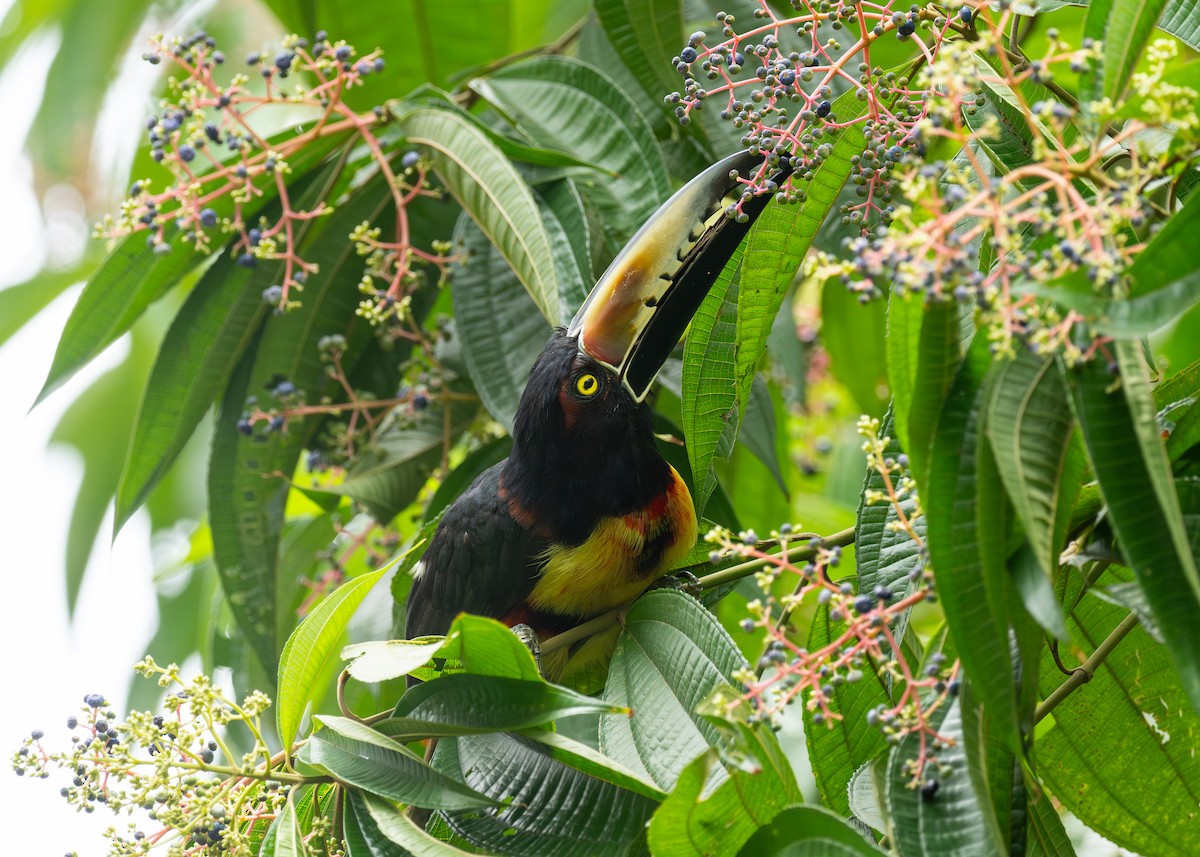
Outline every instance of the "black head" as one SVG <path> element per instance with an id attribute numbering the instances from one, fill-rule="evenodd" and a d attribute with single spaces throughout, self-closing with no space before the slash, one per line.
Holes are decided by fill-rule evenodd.
<path id="1" fill-rule="evenodd" d="M 635 401 L 616 374 L 580 350 L 577 339 L 558 328 L 535 364 L 518 409 L 513 433 L 514 449 L 504 468 L 502 483 L 514 515 L 528 515 L 527 524 L 543 528 L 547 537 L 570 545 L 584 541 L 600 518 L 625 514 L 646 505 L 670 484 L 670 470 L 656 448 L 649 408 Z"/>

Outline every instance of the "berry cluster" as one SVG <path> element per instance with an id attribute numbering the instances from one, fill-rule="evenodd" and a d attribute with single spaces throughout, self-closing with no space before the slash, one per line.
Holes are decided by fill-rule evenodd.
<path id="1" fill-rule="evenodd" d="M 433 195 L 426 165 L 417 151 L 396 151 L 376 133 L 387 114 L 382 107 L 358 114 L 343 101 L 346 93 L 386 67 L 378 50 L 365 54 L 321 31 L 310 40 L 294 35 L 284 38 L 279 52 L 254 52 L 245 58 L 245 70 L 220 83 L 215 74 L 228 63 L 212 37 L 201 31 L 186 39 L 158 37 L 144 59 L 153 64 L 167 63 L 179 73 L 168 80 L 170 96 L 146 122 L 151 157 L 170 171 L 170 180 L 160 189 L 148 178 L 134 182 L 116 217 L 108 216 L 97 228 L 97 235 L 113 241 L 144 230 L 153 252 L 167 254 L 176 238 L 204 253 L 221 246 L 241 265 L 251 269 L 268 260 L 280 263 L 278 281 L 263 290 L 263 301 L 280 312 L 295 306 L 307 278 L 319 273 L 318 265 L 301 257 L 299 247 L 305 223 L 331 212 L 330 199 L 299 208 L 286 180 L 294 165 L 324 140 L 358 136 L 378 171 L 387 179 L 396 213 L 395 234 L 386 240 L 367 223 L 351 236 L 367 260 L 361 314 L 377 325 L 387 321 L 403 324 L 407 298 L 424 280 L 421 265 L 431 265 L 443 276 L 452 260 L 442 248 L 429 253 L 411 245 L 406 207 L 418 196 Z M 295 126 L 294 111 L 307 108 L 311 114 L 300 133 L 269 136 L 265 128 Z M 275 208 L 264 207 L 268 187 L 279 200 Z"/>
<path id="2" fill-rule="evenodd" d="M 770 722 L 801 695 L 813 725 L 829 724 L 843 716 L 836 709 L 836 688 L 862 681 L 870 670 L 891 680 L 891 702 L 866 713 L 867 722 L 896 744 L 910 734 L 918 739 L 919 751 L 907 770 L 911 784 L 932 798 L 942 766 L 936 752 L 950 742 L 933 726 L 933 714 L 959 692 L 958 664 L 935 654 L 921 671 L 908 662 L 894 634 L 896 624 L 917 602 L 937 600 L 922 537 L 914 524 L 921 514 L 913 481 L 907 473 L 907 456 L 888 454 L 890 438 L 880 436 L 879 421 L 863 417 L 859 424 L 870 468 L 883 486 L 864 495 L 866 505 L 885 504 L 895 511 L 888 527 L 916 544 L 920 560 L 909 574 L 905 593 L 898 594 L 885 585 L 859 593 L 851 583 L 832 580 L 831 573 L 841 563 L 841 547 L 817 546 L 815 558 L 799 568 L 788 559 L 788 541 L 812 536 L 796 534 L 789 524 L 771 534 L 771 541 L 783 544 L 779 553 L 766 553 L 764 540 L 751 530 L 735 535 L 717 527 L 705 537 L 717 547 L 709 556 L 715 563 L 731 555 L 762 560 L 767 564 L 755 577 L 765 596 L 746 605 L 750 616 L 741 622 L 744 632 L 766 631 L 766 645 L 756 669 L 734 677 L 746 689 L 740 697 L 725 702 L 730 714 L 748 703 L 751 722 Z M 811 652 L 788 637 L 791 615 L 807 602 L 823 606 L 836 630 L 826 644 Z M 786 572 L 797 580 L 791 593 L 778 598 L 773 593 L 777 580 Z"/>
<path id="3" fill-rule="evenodd" d="M 1062 353 L 1069 363 L 1091 358 L 1105 342 L 1088 331 L 1086 316 L 1046 300 L 1044 285 L 1065 278 L 1090 281 L 1107 297 L 1123 295 L 1122 276 L 1154 225 L 1173 212 L 1176 182 L 1196 165 L 1200 130 L 1196 92 L 1163 79 L 1176 44 L 1158 42 L 1147 51 L 1148 67 L 1133 77 L 1127 102 L 1082 101 L 1054 79 L 1062 69 L 1087 80 L 1101 47 L 1087 39 L 1072 47 L 1050 29 L 1044 54 L 1030 57 L 1020 43 L 1020 19 L 1009 5 L 851 3 L 846 0 L 791 0 L 795 15 L 783 16 L 762 1 L 748 27 L 728 13 L 718 13 L 719 41 L 697 31 L 672 61 L 684 85 L 666 98 L 685 125 L 714 96 L 721 100 L 720 117 L 743 131 L 742 144 L 768 157 L 757 174 L 742 177 L 745 198 L 771 191 L 781 203 L 803 203 L 815 172 L 831 157 L 849 161 L 851 186 L 858 199 L 841 205 L 841 222 L 856 231 L 840 257 L 820 256 L 809 271 L 823 277 L 838 276 L 866 302 L 890 288 L 932 300 L 952 299 L 977 304 L 996 351 L 1009 354 L 1017 344 Z M 871 59 L 880 38 L 911 43 L 914 59 L 902 68 L 886 70 Z M 953 159 L 924 162 L 942 152 L 958 153 Z M 1010 153 L 1027 146 L 1023 161 Z M 792 169 L 780 183 L 779 168 Z"/>
<path id="4" fill-rule="evenodd" d="M 232 702 L 203 675 L 185 682 L 174 664 L 163 668 L 147 657 L 134 668 L 169 692 L 161 713 L 133 712 L 122 723 L 102 694 L 85 695 L 81 711 L 66 718 L 71 748 L 59 752 L 45 748 L 43 731 L 36 729 L 12 757 L 15 772 L 45 778 L 56 768 L 67 772 L 71 780 L 59 793 L 77 810 L 92 814 L 101 805 L 116 814 L 136 812 L 151 824 L 130 822 L 124 829 L 108 828 L 111 857 L 141 857 L 156 848 L 166 848 L 170 854 L 251 856 L 263 832 L 285 800 L 291 787 L 303 779 L 283 768 L 283 755 L 272 757 L 262 736 L 261 719 L 271 702 L 262 692 L 252 692 L 240 704 Z M 237 754 L 225 741 L 233 728 L 242 728 L 253 742 L 249 753 Z"/>
<path id="5" fill-rule="evenodd" d="M 859 224 L 863 230 L 890 219 L 899 165 L 924 153 L 919 126 L 928 113 L 931 91 L 912 82 L 911 75 L 884 69 L 871 61 L 871 45 L 883 37 L 913 42 L 920 51 L 915 66 L 935 61 L 943 41 L 952 33 L 970 34 L 975 12 L 969 6 L 953 17 L 914 4 L 901 12 L 895 0 L 883 4 L 792 0 L 795 15 L 782 17 L 762 0 L 750 28 L 740 30 L 735 16 L 721 11 L 716 18 L 723 40 L 712 44 L 706 32 L 694 32 L 672 64 L 684 79 L 683 89 L 665 97 L 683 125 L 714 96 L 723 96 L 720 118 L 745 131 L 741 141 L 749 150 L 766 154 L 766 163 L 755 175 L 742 178 L 749 193 L 772 192 L 780 203 L 803 203 L 807 197 L 805 186 L 833 152 L 841 130 L 858 125 L 864 135 L 860 150 L 854 155 L 852 180 L 862 201 L 842 207 L 846 222 Z M 781 167 L 793 171 L 780 185 L 771 178 Z M 854 101 L 834 107 L 841 93 L 854 93 Z"/>

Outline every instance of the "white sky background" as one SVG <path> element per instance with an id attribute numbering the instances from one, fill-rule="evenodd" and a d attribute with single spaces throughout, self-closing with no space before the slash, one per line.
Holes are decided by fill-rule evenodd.
<path id="1" fill-rule="evenodd" d="M 0 444 L 4 487 L 0 492 L 0 570 L 8 589 L 0 607 L 0 686 L 5 687 L 5 704 L 0 707 L 0 750 L 5 762 L 31 728 L 41 728 L 52 741 L 66 741 L 65 718 L 79 710 L 84 693 L 100 692 L 122 705 L 131 670 L 156 624 L 146 516 L 137 515 L 110 550 L 106 541 L 112 521 L 106 521 L 83 588 L 74 624 L 68 623 L 64 583 L 65 533 L 83 469 L 71 450 L 47 448 L 50 432 L 71 400 L 120 358 L 125 346 L 118 344 L 31 414 L 26 415 L 48 370 L 57 340 L 78 291 L 76 287 L 58 299 L 25 329 L 0 348 Z M 48 40 L 0 78 L 0 99 L 5 119 L 0 125 L 0 287 L 20 281 L 38 270 L 47 252 L 43 224 L 31 186 L 31 167 L 21 147 L 39 97 L 35 70 L 49 63 L 55 45 Z M 0 770 L 0 805 L 7 820 L 4 854 L 53 857 L 75 850 L 83 857 L 107 852 L 99 833 L 114 820 L 110 813 L 78 814 L 57 795 L 63 780 L 19 781 L 6 762 Z M 10 3 L 0 0 L 0 19 Z"/>
<path id="2" fill-rule="evenodd" d="M 0 572 L 9 589 L 0 603 L 0 684 L 6 695 L 0 710 L 0 757 L 6 760 L 32 728 L 44 729 L 51 744 L 66 741 L 65 718 L 79 711 L 84 694 L 102 692 L 122 712 L 132 664 L 141 657 L 156 624 L 147 517 L 139 512 L 110 548 L 111 517 L 105 521 L 87 573 L 74 622 L 68 622 L 64 584 L 65 535 L 82 472 L 81 463 L 71 450 L 47 448 L 50 433 L 70 401 L 106 370 L 117 364 L 126 346 L 119 342 L 30 414 L 29 409 L 47 373 L 60 333 L 79 291 L 77 286 L 63 295 L 0 349 Z M 48 38 L 0 77 L 0 98 L 4 119 L 0 128 L 0 289 L 36 273 L 47 254 L 46 228 L 32 190 L 32 170 L 22 144 L 38 103 L 41 72 L 52 59 L 55 46 Z M 100 832 L 115 819 L 102 809 L 89 816 L 76 813 L 57 794 L 64 778 L 28 782 L 17 779 L 5 763 L 0 768 L 0 806 L 7 820 L 2 853 L 32 857 L 53 857 L 75 850 L 82 857 L 107 853 Z M 147 107 L 136 94 L 131 103 L 109 104 L 108 128 L 137 127 Z M 124 160 L 127 133 L 103 134 L 99 147 L 106 167 Z M 1091 833 L 1078 852 L 1085 857 L 1100 857 L 1121 852 Z M 56 232 L 56 238 L 74 243 L 81 237 Z M 1 20 L 13 0 L 0 0 Z"/>

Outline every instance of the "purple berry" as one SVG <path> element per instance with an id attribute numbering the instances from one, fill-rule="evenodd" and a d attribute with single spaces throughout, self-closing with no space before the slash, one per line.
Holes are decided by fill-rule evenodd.
<path id="1" fill-rule="evenodd" d="M 216 225 L 218 221 L 217 213 L 212 208 L 204 208 L 199 214 L 200 223 L 205 227 L 212 227 Z"/>

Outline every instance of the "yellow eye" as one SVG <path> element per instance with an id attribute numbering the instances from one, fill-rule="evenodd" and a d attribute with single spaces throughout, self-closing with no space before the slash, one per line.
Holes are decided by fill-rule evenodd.
<path id="1" fill-rule="evenodd" d="M 591 374 L 583 374 L 577 379 L 576 386 L 577 392 L 584 396 L 592 396 L 598 391 L 599 383 L 595 375 Z"/>

